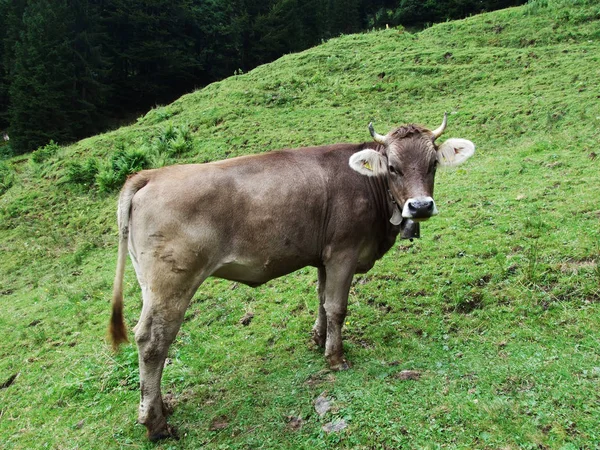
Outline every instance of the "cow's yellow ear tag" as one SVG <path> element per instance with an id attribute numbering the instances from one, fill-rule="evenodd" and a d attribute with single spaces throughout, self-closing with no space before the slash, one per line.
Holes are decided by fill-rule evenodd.
<path id="1" fill-rule="evenodd" d="M 373 170 L 372 167 L 369 162 L 365 161 L 362 166 L 368 170 L 372 171 Z"/>

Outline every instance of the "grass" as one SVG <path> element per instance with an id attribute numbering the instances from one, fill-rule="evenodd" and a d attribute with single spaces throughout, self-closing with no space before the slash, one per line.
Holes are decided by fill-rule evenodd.
<path id="1" fill-rule="evenodd" d="M 598 332 L 600 305 L 600 220 L 597 146 L 600 136 L 597 81 L 600 76 L 600 7 L 597 2 L 548 0 L 431 27 L 417 34 L 388 30 L 342 37 L 210 86 L 147 113 L 133 125 L 61 148 L 52 143 L 31 155 L 1 161 L 0 170 L 0 332 L 0 438 L 4 448 L 309 448 L 594 448 L 600 445 L 599 418 L 600 347 Z M 317 311 L 315 270 L 308 268 L 255 289 L 211 278 L 196 293 L 166 366 L 162 388 L 176 408 L 169 421 L 178 428 L 182 438 L 153 445 L 145 441 L 143 426 L 136 424 L 138 393 L 137 352 L 131 344 L 115 356 L 104 340 L 116 254 L 115 187 L 98 179 L 100 173 L 120 175 L 137 160 L 156 167 L 177 162 L 202 162 L 287 147 L 369 139 L 366 126 L 372 119 L 380 133 L 400 123 L 415 122 L 437 128 L 445 111 L 450 112 L 447 135 L 472 139 L 477 145 L 477 155 L 457 170 L 438 172 L 436 201 L 441 214 L 423 226 L 421 241 L 400 241 L 369 273 L 357 277 L 351 289 L 350 310 L 344 332 L 346 353 L 354 367 L 345 373 L 328 373 L 322 353 L 310 344 L 309 332 Z M 130 265 L 125 281 L 126 321 L 131 328 L 140 314 L 140 292 Z M 322 392 L 334 400 L 330 411 L 320 418 L 312 404 Z M 349 426 L 336 434 L 323 431 L 322 425 L 342 418 Z M 248 327 L 238 324 L 247 311 L 255 314 Z M 419 379 L 403 379 L 403 370 L 419 371 Z"/>

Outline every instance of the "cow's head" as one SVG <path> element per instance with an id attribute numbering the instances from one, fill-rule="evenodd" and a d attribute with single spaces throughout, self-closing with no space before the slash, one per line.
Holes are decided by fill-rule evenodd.
<path id="1" fill-rule="evenodd" d="M 438 213 L 433 197 L 434 181 L 437 166 L 455 166 L 461 164 L 474 154 L 475 147 L 472 142 L 464 139 L 451 138 L 438 145 L 435 141 L 443 132 L 447 123 L 446 113 L 441 126 L 432 131 L 416 125 L 406 125 L 390 132 L 384 136 L 375 132 L 373 126 L 369 123 L 369 129 L 375 142 L 379 144 L 377 150 L 367 149 L 353 154 L 349 161 L 351 168 L 364 175 L 386 177 L 390 194 L 397 205 L 390 221 L 397 226 L 403 218 L 419 221 L 427 220 Z"/>

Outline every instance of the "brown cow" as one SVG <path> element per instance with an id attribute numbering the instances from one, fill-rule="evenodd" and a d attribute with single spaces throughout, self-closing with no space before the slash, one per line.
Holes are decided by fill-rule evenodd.
<path id="1" fill-rule="evenodd" d="M 123 319 L 122 281 L 128 249 L 143 294 L 143 305 L 140 319 L 134 330 L 139 353 L 141 396 L 138 421 L 146 426 L 151 441 L 166 437 L 172 432 L 166 421 L 160 386 L 164 362 L 169 348 L 179 329 L 192 296 L 207 277 L 214 276 L 255 286 L 307 266 L 318 267 L 319 312 L 313 330 L 313 340 L 325 350 L 325 356 L 332 370 L 349 368 L 343 354 L 341 331 L 346 313 L 350 285 L 354 274 L 367 272 L 391 247 L 402 229 L 438 213 L 432 197 L 436 167 L 461 164 L 474 153 L 474 143 L 461 139 L 450 139 L 438 146 L 434 143 L 446 126 L 445 115 L 442 125 L 434 131 L 415 125 L 403 126 L 383 136 L 370 129 L 376 144 L 340 144 L 280 151 L 203 164 L 179 165 L 143 171 L 130 178 L 122 189 L 118 205 L 119 247 L 110 331 L 115 346 L 127 339 Z"/>

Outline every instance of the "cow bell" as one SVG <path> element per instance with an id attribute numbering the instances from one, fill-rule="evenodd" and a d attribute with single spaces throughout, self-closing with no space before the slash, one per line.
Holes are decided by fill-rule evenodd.
<path id="1" fill-rule="evenodd" d="M 401 239 L 410 239 L 411 241 L 415 238 L 420 238 L 420 224 L 409 219 L 404 219 L 401 224 L 402 229 L 401 232 Z"/>

